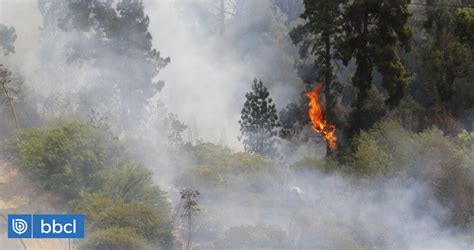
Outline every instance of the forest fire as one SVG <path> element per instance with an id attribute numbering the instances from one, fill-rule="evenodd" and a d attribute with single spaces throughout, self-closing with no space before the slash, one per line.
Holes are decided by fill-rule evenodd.
<path id="1" fill-rule="evenodd" d="M 327 143 L 330 150 L 333 151 L 336 149 L 336 143 L 337 139 L 334 134 L 336 129 L 335 125 L 331 125 L 327 123 L 327 122 L 324 118 L 324 111 L 319 101 L 319 95 L 323 89 L 323 85 L 319 82 L 312 91 L 306 93 L 306 96 L 310 99 L 309 104 L 308 115 L 312 123 L 312 127 L 317 133 L 322 134 L 323 138 Z"/>

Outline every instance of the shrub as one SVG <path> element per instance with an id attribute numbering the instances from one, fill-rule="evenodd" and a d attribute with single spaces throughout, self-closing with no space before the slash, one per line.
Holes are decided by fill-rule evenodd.
<path id="1" fill-rule="evenodd" d="M 102 180 L 101 188 L 100 191 L 104 196 L 109 197 L 114 201 L 133 202 L 149 205 L 162 213 L 163 218 L 170 213 L 170 207 L 165 194 L 157 185 L 154 185 L 152 178 L 152 173 L 141 164 L 125 163 L 118 166 L 101 171 L 99 174 Z"/>
<path id="2" fill-rule="evenodd" d="M 139 250 L 154 249 L 145 242 L 147 241 L 135 233 L 132 229 L 127 228 L 113 227 L 105 229 L 94 232 L 83 246 L 83 248 L 87 249 L 96 250 Z"/>
<path id="3" fill-rule="evenodd" d="M 100 181 L 97 174 L 98 172 L 116 164 L 124 158 L 124 151 L 117 138 L 108 128 L 97 128 L 88 124 L 78 123 L 68 123 L 58 127 L 40 129 L 36 128 L 17 131 L 17 137 L 8 141 L 8 150 L 14 157 L 17 164 L 23 172 L 33 180 L 43 189 L 54 191 L 68 199 L 78 198 L 77 197 L 81 190 L 88 191 L 93 190 L 99 187 Z"/>
<path id="4" fill-rule="evenodd" d="M 87 230 L 94 232 L 92 234 L 113 228 L 126 229 L 132 231 L 133 235 L 137 235 L 140 241 L 145 241 L 152 245 L 157 245 L 170 247 L 172 243 L 173 238 L 170 231 L 171 227 L 169 220 L 169 214 L 165 214 L 163 211 L 159 211 L 147 205 L 133 202 L 127 203 L 122 201 L 114 202 L 108 198 L 98 194 L 82 193 L 81 198 L 75 204 L 75 211 L 84 214 L 89 222 Z M 103 240 L 109 234 L 105 234 L 100 236 Z"/>

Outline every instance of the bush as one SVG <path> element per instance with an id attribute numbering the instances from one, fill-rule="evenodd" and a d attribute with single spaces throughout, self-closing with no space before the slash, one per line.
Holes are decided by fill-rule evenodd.
<path id="1" fill-rule="evenodd" d="M 95 234 L 105 230 L 114 229 L 126 229 L 134 233 L 132 235 L 137 235 L 139 240 L 146 242 L 151 245 L 159 245 L 165 247 L 170 247 L 172 243 L 173 238 L 171 234 L 171 226 L 169 220 L 170 215 L 146 205 L 134 202 L 126 203 L 122 201 L 114 202 L 108 198 L 98 194 L 82 193 L 81 198 L 75 204 L 75 211 L 84 214 L 89 222 L 87 229 Z M 100 234 L 102 240 L 107 240 L 103 238 L 109 234 Z"/>
<path id="2" fill-rule="evenodd" d="M 40 187 L 57 193 L 64 196 L 67 200 L 76 198 L 80 191 L 90 191 L 98 188 L 101 181 L 97 174 L 100 171 L 113 166 L 124 158 L 124 151 L 117 138 L 108 128 L 97 128 L 88 124 L 78 123 L 68 123 L 58 127 L 40 129 L 36 128 L 17 131 L 17 137 L 8 141 L 8 151 L 14 156 L 16 163 L 24 173 L 37 183 Z"/>
<path id="3" fill-rule="evenodd" d="M 399 105 L 394 109 L 390 111 L 388 115 L 389 119 L 396 121 L 404 128 L 410 131 L 415 132 L 421 132 L 423 128 L 424 123 L 423 122 L 423 118 L 426 114 L 426 112 L 422 105 L 417 102 L 417 101 L 410 97 L 406 97 L 401 100 Z"/>
<path id="4" fill-rule="evenodd" d="M 166 218 L 170 211 L 169 203 L 165 194 L 157 185 L 154 185 L 152 178 L 152 173 L 141 164 L 125 163 L 116 167 L 105 169 L 99 173 L 101 180 L 102 178 L 101 192 L 104 196 L 109 197 L 114 201 L 133 202 L 149 205 L 162 213 L 163 218 Z"/>
<path id="5" fill-rule="evenodd" d="M 353 145 L 354 149 L 352 166 L 355 172 L 361 175 L 368 176 L 385 176 L 393 174 L 397 165 L 394 161 L 394 156 L 397 145 L 400 142 L 399 139 L 406 139 L 411 136 L 397 123 L 392 121 L 386 121 L 376 124 L 374 127 L 367 131 L 363 131 L 353 139 Z"/>
<path id="6" fill-rule="evenodd" d="M 186 187 L 192 187 L 201 190 L 206 190 L 202 196 L 214 195 L 216 199 L 224 192 L 228 192 L 236 189 L 257 192 L 263 192 L 271 189 L 280 183 L 278 171 L 282 171 L 282 167 L 266 160 L 262 156 L 254 155 L 242 152 L 233 153 L 221 147 L 210 144 L 202 144 L 192 148 L 193 155 L 196 160 L 196 165 L 186 170 L 175 179 L 175 183 L 179 186 Z"/>
<path id="7" fill-rule="evenodd" d="M 126 228 L 114 227 L 102 230 L 92 233 L 90 237 L 87 241 L 82 247 L 86 249 L 97 250 L 137 250 L 154 249 L 146 243 L 145 239 L 136 234 L 132 229 Z"/>
<path id="8" fill-rule="evenodd" d="M 447 137 L 442 131 L 435 127 L 416 133 L 409 132 L 400 126 L 396 121 L 387 120 L 377 124 L 369 131 L 360 133 L 353 141 L 355 150 L 353 154 L 353 171 L 360 175 L 369 177 L 380 176 L 406 175 L 417 179 L 429 185 L 432 189 L 435 196 L 445 207 L 449 208 L 451 213 L 450 222 L 459 226 L 468 227 L 474 226 L 474 199 L 472 195 L 474 191 L 474 137 L 471 133 L 464 131 L 454 138 Z"/>
<path id="9" fill-rule="evenodd" d="M 317 170 L 325 173 L 329 173 L 334 171 L 341 170 L 343 171 L 343 166 L 338 163 L 335 161 L 329 158 L 316 159 L 312 158 L 304 157 L 303 159 L 294 163 L 290 166 L 292 170 L 296 171 L 297 172 L 302 172 L 303 174 L 307 171 L 312 172 L 315 170 Z"/>
<path id="10" fill-rule="evenodd" d="M 68 123 L 50 128 L 40 129 L 28 129 L 19 131 L 16 138 L 9 141 L 9 151 L 15 158 L 21 170 L 41 187 L 61 195 L 69 202 L 73 204 L 76 211 L 84 214 L 90 222 L 87 230 L 92 232 L 92 237 L 87 244 L 87 248 L 98 249 L 141 249 L 151 246 L 159 245 L 165 248 L 170 248 L 173 240 L 170 222 L 170 205 L 164 193 L 152 182 L 152 173 L 142 165 L 131 163 L 126 155 L 123 147 L 116 136 L 105 126 L 96 127 L 89 124 L 77 123 Z"/>

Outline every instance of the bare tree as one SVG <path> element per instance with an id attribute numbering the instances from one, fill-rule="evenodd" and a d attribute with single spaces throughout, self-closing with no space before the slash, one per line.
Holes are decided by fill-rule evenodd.
<path id="1" fill-rule="evenodd" d="M 194 213 L 200 211 L 200 207 L 199 209 L 196 199 L 200 194 L 198 190 L 194 190 L 189 188 L 185 188 L 180 191 L 181 195 L 181 199 L 183 200 L 183 208 L 184 210 L 182 215 L 181 216 L 186 222 L 187 231 L 187 235 L 185 247 L 184 249 L 186 250 L 190 250 L 191 248 L 192 225 L 192 218 Z"/>
<path id="2" fill-rule="evenodd" d="M 0 64 L 0 84 L 4 93 L 5 96 L 5 100 L 6 104 L 10 107 L 13 118 L 15 123 L 16 129 L 20 128 L 18 119 L 12 100 L 13 100 L 10 94 L 9 87 L 8 89 L 7 84 L 10 82 L 9 77 L 12 74 L 7 70 L 2 68 L 3 65 Z"/>

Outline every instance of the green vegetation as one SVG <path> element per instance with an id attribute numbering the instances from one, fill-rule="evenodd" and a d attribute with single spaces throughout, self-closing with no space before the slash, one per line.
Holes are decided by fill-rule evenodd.
<path id="1" fill-rule="evenodd" d="M 235 153 L 221 147 L 208 143 L 195 146 L 191 151 L 193 156 L 196 160 L 196 164 L 176 177 L 176 186 L 183 186 L 185 185 L 193 187 L 199 190 L 207 190 L 206 195 L 219 197 L 222 193 L 236 188 L 240 189 L 257 190 L 270 189 L 278 184 L 279 178 L 279 171 L 283 170 L 283 166 L 277 167 L 275 163 L 265 159 L 264 157 L 241 152 Z"/>
<path id="2" fill-rule="evenodd" d="M 252 86 L 252 91 L 246 94 L 246 100 L 243 108 L 241 112 L 241 118 L 239 122 L 240 126 L 241 135 L 238 139 L 242 141 L 247 152 L 254 153 L 270 157 L 277 157 L 277 152 L 275 146 L 278 125 L 278 117 L 275 105 L 270 97 L 267 88 L 263 86 L 262 81 L 255 79 Z"/>
<path id="3" fill-rule="evenodd" d="M 38 61 L 45 67 L 18 67 L 37 89 L 28 89 L 22 76 L 14 71 L 18 57 L 0 63 L 0 163 L 9 163 L 31 182 L 38 197 L 44 192 L 60 200 L 67 212 L 84 214 L 87 219 L 85 240 L 73 242 L 83 249 L 334 249 L 415 249 L 441 243 L 473 242 L 474 217 L 474 7 L 465 1 L 427 1 L 422 4 L 407 0 L 257 0 L 183 1 L 181 10 L 198 9 L 195 16 L 179 15 L 179 27 L 156 26 L 157 32 L 172 30 L 180 35 L 169 39 L 187 39 L 185 48 L 177 47 L 176 51 L 193 52 L 176 60 L 189 59 L 185 67 L 171 70 L 166 77 L 180 84 L 233 83 L 231 91 L 214 99 L 205 91 L 195 94 L 179 88 L 176 96 L 162 98 L 158 94 L 164 85 L 157 75 L 171 61 L 157 52 L 149 29 L 150 20 L 141 0 L 90 0 L 60 1 L 44 0 L 37 3 L 43 18 L 40 46 Z M 324 96 L 318 98 L 326 124 L 336 125 L 337 149 L 327 148 L 327 156 L 321 155 L 325 142 L 309 123 L 307 93 L 318 81 L 324 85 Z M 0 60 L 15 53 L 16 28 L 0 24 Z M 217 117 L 192 105 L 195 100 L 212 99 L 227 112 L 225 117 Z M 231 127 L 233 136 L 239 126 L 243 152 L 227 147 L 224 127 Z M 202 79 L 172 77 L 203 65 Z M 54 88 L 76 77 L 78 86 L 56 94 Z M 240 80 L 250 77 L 248 72 L 259 74 L 266 83 L 256 79 L 243 89 Z M 206 123 L 205 139 L 200 138 L 197 123 L 210 117 L 214 126 Z M 186 125 L 164 105 L 170 108 L 192 121 Z M 220 36 L 210 35 L 217 19 Z M 220 132 L 220 145 L 208 142 Z M 279 113 L 275 104 L 289 103 Z M 248 92 L 243 96 L 230 96 L 241 91 Z M 200 45 L 210 43 L 212 51 Z M 189 37 L 187 31 L 199 30 Z"/>
<path id="4" fill-rule="evenodd" d="M 304 25 L 300 25 L 293 30 L 290 34 L 295 44 L 303 44 L 300 47 L 300 56 L 307 57 L 312 54 L 315 58 L 314 64 L 318 65 L 317 70 L 316 81 L 323 81 L 325 89 L 325 95 L 326 119 L 330 124 L 334 124 L 335 118 L 334 110 L 336 103 L 336 95 L 337 89 L 334 82 L 335 75 L 332 63 L 335 58 L 334 48 L 341 42 L 342 35 L 343 15 L 341 6 L 347 2 L 346 0 L 304 0 L 305 10 L 301 18 L 307 21 Z"/>
<path id="5" fill-rule="evenodd" d="M 168 249 L 172 244 L 173 240 L 170 223 L 170 206 L 165 195 L 158 186 L 154 185 L 151 172 L 142 165 L 131 163 L 123 146 L 107 126 L 96 127 L 89 124 L 76 122 L 42 129 L 38 128 L 19 130 L 15 138 L 9 141 L 8 146 L 10 152 L 21 171 L 31 178 L 38 186 L 47 191 L 53 191 L 63 197 L 73 211 L 85 214 L 88 222 L 91 237 L 85 246 L 94 249 L 141 249 L 147 246 L 161 246 Z"/>

